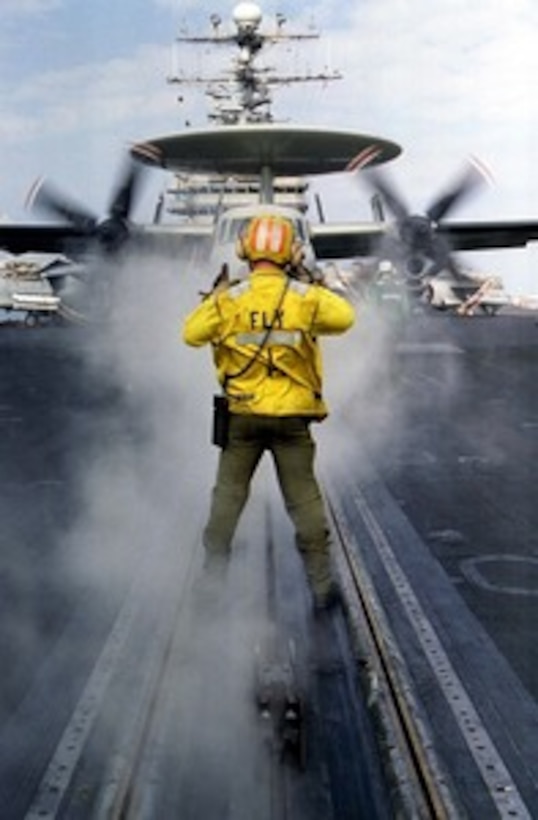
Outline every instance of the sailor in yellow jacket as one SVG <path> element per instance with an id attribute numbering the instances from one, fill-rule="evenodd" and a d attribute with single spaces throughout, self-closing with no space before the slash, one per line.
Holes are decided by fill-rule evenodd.
<path id="1" fill-rule="evenodd" d="M 251 219 L 238 242 L 238 255 L 249 261 L 250 273 L 246 279 L 237 283 L 220 282 L 210 295 L 185 319 L 183 341 L 192 346 L 212 345 L 217 375 L 229 408 L 227 440 L 221 450 L 209 519 L 203 535 L 208 567 L 220 565 L 228 558 L 235 529 L 248 496 L 251 479 L 264 451 L 271 451 L 286 506 L 295 528 L 297 545 L 303 558 L 316 609 L 322 609 L 332 604 L 338 596 L 330 564 L 329 533 L 322 497 L 314 472 L 315 447 L 310 430 L 311 421 L 325 419 L 327 412 L 322 393 L 322 366 L 318 336 L 344 333 L 354 323 L 354 310 L 347 300 L 319 284 L 310 284 L 288 275 L 301 264 L 302 252 L 291 221 L 269 213 Z"/>

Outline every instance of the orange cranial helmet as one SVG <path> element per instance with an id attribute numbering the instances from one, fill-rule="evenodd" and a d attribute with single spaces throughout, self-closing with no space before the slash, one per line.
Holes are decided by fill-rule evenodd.
<path id="1" fill-rule="evenodd" d="M 254 217 L 247 225 L 237 242 L 237 255 L 241 258 L 253 262 L 262 260 L 271 262 L 282 267 L 292 261 L 296 251 L 295 230 L 292 222 L 288 219 L 278 215 L 268 214 Z"/>

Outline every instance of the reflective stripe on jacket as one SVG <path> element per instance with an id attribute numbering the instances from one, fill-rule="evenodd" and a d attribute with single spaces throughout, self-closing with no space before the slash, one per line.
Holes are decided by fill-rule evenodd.
<path id="1" fill-rule="evenodd" d="M 261 266 L 251 273 L 247 279 L 207 298 L 185 319 L 182 338 L 189 345 L 197 347 L 211 342 L 219 381 L 230 398 L 230 411 L 236 413 L 284 416 L 299 415 L 322 418 L 328 414 L 322 396 L 322 365 L 317 336 L 343 333 L 352 326 L 355 316 L 353 307 L 342 297 L 319 285 L 308 285 L 286 277 L 280 269 L 273 266 Z"/>

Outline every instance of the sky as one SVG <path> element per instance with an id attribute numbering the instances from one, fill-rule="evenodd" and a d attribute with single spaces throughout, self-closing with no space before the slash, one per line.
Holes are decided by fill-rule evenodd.
<path id="1" fill-rule="evenodd" d="M 459 172 L 469 155 L 478 157 L 490 170 L 495 181 L 450 215 L 457 219 L 538 219 L 535 178 L 538 161 L 538 99 L 533 87 L 538 73 L 538 7 L 534 0 L 435 0 L 358 0 L 344 4 L 336 0 L 317 0 L 288 4 L 269 0 L 260 4 L 269 29 L 278 10 L 288 16 L 287 31 L 303 31 L 314 24 L 324 37 L 301 52 L 270 50 L 265 59 L 268 65 L 292 65 L 298 70 L 330 67 L 343 73 L 343 80 L 323 86 L 292 87 L 275 95 L 274 116 L 293 122 L 361 131 L 400 143 L 404 153 L 386 168 L 413 211 L 425 208 Z M 203 71 L 215 62 L 216 54 L 186 46 L 174 55 L 173 42 L 178 33 L 209 34 L 211 13 L 229 22 L 236 3 L 219 0 L 203 4 L 189 0 L 97 0 L 85 4 L 72 0 L 0 0 L 0 217 L 15 221 L 36 219 L 24 209 L 25 194 L 36 177 L 44 176 L 103 216 L 126 148 L 133 142 L 182 130 L 187 122 L 204 127 L 206 107 L 201 94 L 187 91 L 179 104 L 177 87 L 165 81 L 178 66 L 190 71 Z M 538 292 L 538 253 L 532 249 L 468 255 L 465 261 L 479 269 L 501 274 L 509 290 Z M 341 174 L 313 181 L 313 187 L 323 195 L 327 219 L 369 219 L 368 188 Z M 140 221 L 151 220 L 156 194 L 166 184 L 165 174 L 156 170 L 133 217 Z M 223 50 L 222 67 L 232 52 Z"/>

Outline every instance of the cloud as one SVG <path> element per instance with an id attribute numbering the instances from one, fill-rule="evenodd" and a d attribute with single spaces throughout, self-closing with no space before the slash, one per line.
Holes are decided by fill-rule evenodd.
<path id="1" fill-rule="evenodd" d="M 0 207 L 10 213 L 14 219 L 28 220 L 23 205 L 26 193 L 35 178 L 42 175 L 50 176 L 62 189 L 70 192 L 94 210 L 101 213 L 110 195 L 110 188 L 117 171 L 120 153 L 134 141 L 174 129 L 177 117 L 172 90 L 166 85 L 165 78 L 170 61 L 169 46 L 141 45 L 130 58 L 118 58 L 103 62 L 85 62 L 67 69 L 34 73 L 19 83 L 2 82 L 3 114 L 0 120 L 0 141 L 3 161 L 0 176 Z M 154 207 L 154 200 L 148 207 L 148 218 Z"/>
<path id="2" fill-rule="evenodd" d="M 189 8 L 195 8 L 197 4 L 195 0 L 152 0 L 153 4 L 158 7 L 175 11 L 183 11 Z"/>
<path id="3" fill-rule="evenodd" d="M 132 58 L 111 60 L 104 63 L 90 63 L 73 67 L 66 70 L 45 72 L 12 89 L 7 112 L 0 123 L 3 138 L 15 141 L 34 138 L 37 133 L 42 137 L 52 134 L 67 136 L 74 132 L 99 130 L 121 122 L 134 121 L 138 118 L 150 119 L 160 112 L 171 110 L 170 91 L 166 92 L 163 77 L 168 50 L 157 46 L 140 46 Z"/>
<path id="4" fill-rule="evenodd" d="M 410 6 L 397 0 L 387 0 L 382 3 L 360 5 L 355 8 L 353 24 L 347 29 L 335 29 L 331 32 L 332 50 L 346 79 L 344 87 L 354 86 L 353 105 L 343 105 L 342 96 L 336 96 L 331 107 L 340 111 L 339 118 L 355 118 L 358 112 L 383 120 L 389 117 L 397 123 L 427 126 L 455 122 L 495 122 L 503 115 L 521 115 L 523 104 L 535 116 L 537 111 L 529 84 L 538 66 L 538 56 L 533 45 L 536 13 L 529 3 L 511 4 L 505 0 L 485 8 L 462 2 L 437 4 L 434 13 L 429 5 L 419 1 Z"/>
<path id="5" fill-rule="evenodd" d="M 45 14 L 60 8 L 63 4 L 63 0 L 2 0 L 2 15 L 18 16 L 40 14 Z"/>
<path id="6" fill-rule="evenodd" d="M 421 0 L 411 5 L 397 0 L 387 1 L 354 6 L 353 23 L 344 29 L 336 24 L 329 33 L 334 67 L 342 71 L 345 79 L 307 95 L 298 90 L 289 91 L 287 102 L 297 119 L 321 121 L 325 124 L 376 133 L 401 143 L 409 154 L 415 152 L 422 160 L 414 167 L 419 178 L 432 175 L 422 173 L 423 163 L 435 165 L 438 174 L 450 174 L 456 160 L 462 160 L 470 153 L 478 153 L 495 168 L 509 167 L 509 177 L 513 179 L 514 169 L 536 158 L 534 144 L 530 137 L 538 124 L 538 103 L 532 89 L 533 78 L 538 72 L 538 53 L 534 45 L 536 10 L 530 2 L 510 3 L 506 0 L 477 7 L 462 1 L 436 4 L 435 9 Z M 405 167 L 405 154 L 397 165 Z"/>

